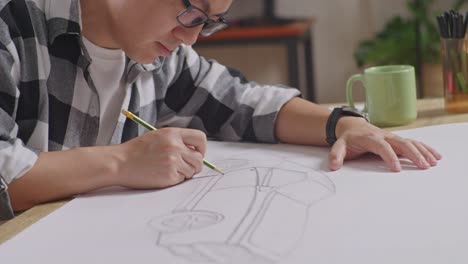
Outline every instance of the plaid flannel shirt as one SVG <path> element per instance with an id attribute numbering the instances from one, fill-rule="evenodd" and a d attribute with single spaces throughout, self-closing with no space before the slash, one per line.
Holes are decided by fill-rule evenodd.
<path id="1" fill-rule="evenodd" d="M 98 94 L 87 69 L 92 62 L 82 42 L 81 35 L 81 15 L 79 0 L 0 0 L 0 175 L 9 183 L 26 173 L 34 164 L 40 152 L 61 150 L 94 145 L 98 134 L 100 113 Z M 121 109 L 128 109 L 158 127 L 170 126 L 195 128 L 206 132 L 209 136 L 232 141 L 245 140 L 263 142 L 275 142 L 274 125 L 279 109 L 292 98 L 299 95 L 298 90 L 275 86 L 264 86 L 246 81 L 237 71 L 201 57 L 189 46 L 182 45 L 166 58 L 159 58 L 151 65 L 142 65 L 128 59 L 123 79 L 126 84 L 126 95 Z M 119 144 L 142 134 L 146 131 L 121 115 L 112 137 L 111 144 Z"/>

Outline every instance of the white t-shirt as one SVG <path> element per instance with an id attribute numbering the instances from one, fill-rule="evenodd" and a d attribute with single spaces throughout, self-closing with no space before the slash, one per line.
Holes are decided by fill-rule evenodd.
<path id="1" fill-rule="evenodd" d="M 110 142 L 118 121 L 126 91 L 126 85 L 123 80 L 126 58 L 125 53 L 121 50 L 115 50 L 103 48 L 95 45 L 83 36 L 83 42 L 92 60 L 89 70 L 90 74 L 98 93 L 100 105 L 100 126 L 96 145 L 108 145 Z"/>

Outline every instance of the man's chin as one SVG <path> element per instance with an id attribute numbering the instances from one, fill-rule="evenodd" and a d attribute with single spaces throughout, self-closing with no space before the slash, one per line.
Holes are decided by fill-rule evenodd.
<path id="1" fill-rule="evenodd" d="M 145 56 L 147 57 L 141 56 L 132 56 L 127 54 L 128 57 L 132 60 L 140 64 L 152 64 L 161 57 L 161 55 L 151 56 Z"/>
<path id="2" fill-rule="evenodd" d="M 125 51 L 127 56 L 132 60 L 140 64 L 151 64 L 161 58 L 164 58 L 170 55 L 172 52 L 167 53 L 167 54 L 158 50 L 158 46 L 139 46 L 138 48 L 134 47 L 133 49 L 123 50 Z"/>

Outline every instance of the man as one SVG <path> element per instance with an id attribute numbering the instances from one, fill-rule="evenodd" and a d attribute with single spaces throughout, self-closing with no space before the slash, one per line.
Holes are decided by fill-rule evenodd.
<path id="1" fill-rule="evenodd" d="M 0 0 L 0 121 L 0 173 L 9 185 L 11 202 L 15 210 L 25 210 L 37 204 L 115 185 L 139 189 L 162 188 L 174 185 L 192 177 L 201 170 L 206 146 L 206 134 L 225 140 L 240 140 L 315 145 L 333 144 L 329 157 L 330 169 L 337 170 L 342 166 L 344 159 L 353 159 L 367 152 L 378 154 L 394 172 L 401 170 L 397 155 L 405 156 L 423 170 L 435 165 L 441 156 L 430 147 L 420 142 L 402 138 L 372 126 L 363 118 L 339 109 L 330 114 L 330 110 L 298 98 L 298 90 L 248 83 L 235 71 L 201 57 L 190 47 L 200 34 L 210 35 L 226 27 L 223 17 L 233 0 Z M 122 109 L 128 109 L 158 127 L 170 127 L 147 133 L 120 114 Z"/>

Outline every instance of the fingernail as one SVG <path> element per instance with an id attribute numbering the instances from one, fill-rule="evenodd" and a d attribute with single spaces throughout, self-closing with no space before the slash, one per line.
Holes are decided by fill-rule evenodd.
<path id="1" fill-rule="evenodd" d="M 438 162 L 437 161 L 435 158 L 431 157 L 429 161 L 431 165 L 432 166 L 436 166 Z"/>
<path id="2" fill-rule="evenodd" d="M 401 165 L 399 161 L 395 161 L 392 165 L 394 171 L 396 172 L 400 172 L 401 170 Z"/>
<path id="3" fill-rule="evenodd" d="M 338 170 L 339 169 L 339 165 L 338 160 L 339 159 L 335 158 L 331 160 L 330 163 L 330 169 L 334 171 Z"/>
<path id="4" fill-rule="evenodd" d="M 421 166 L 425 168 L 427 168 L 431 166 L 427 160 L 423 157 L 422 156 L 419 160 L 420 167 Z"/>

